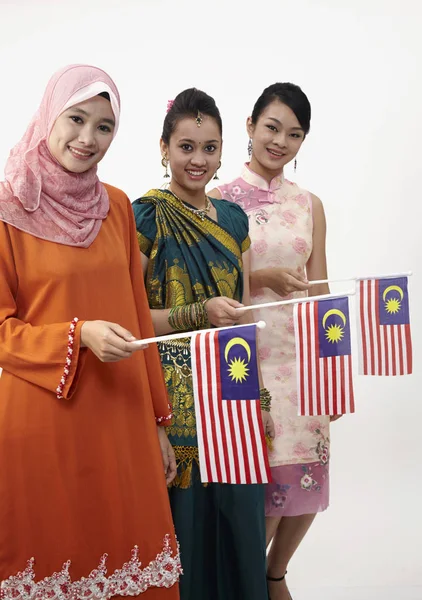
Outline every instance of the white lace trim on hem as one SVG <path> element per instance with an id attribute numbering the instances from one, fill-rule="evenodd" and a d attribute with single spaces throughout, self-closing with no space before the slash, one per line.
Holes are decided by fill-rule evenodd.
<path id="1" fill-rule="evenodd" d="M 61 571 L 36 583 L 34 570 L 35 558 L 30 559 L 25 570 L 0 583 L 0 600 L 108 600 L 114 596 L 126 597 L 139 595 L 152 587 L 161 587 L 170 588 L 177 582 L 182 571 L 181 566 L 179 544 L 177 548 L 177 554 L 173 554 L 170 541 L 170 535 L 166 535 L 164 539 L 163 550 L 143 569 L 139 557 L 139 548 L 135 546 L 130 560 L 108 577 L 106 563 L 108 555 L 104 554 L 97 569 L 93 570 L 88 577 L 72 582 L 69 573 L 71 561 L 65 563 Z"/>

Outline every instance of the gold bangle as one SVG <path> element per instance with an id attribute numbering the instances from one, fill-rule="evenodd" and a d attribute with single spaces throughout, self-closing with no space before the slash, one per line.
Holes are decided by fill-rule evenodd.
<path id="1" fill-rule="evenodd" d="M 173 307 L 170 309 L 168 317 L 168 322 L 174 331 L 185 331 L 205 328 L 210 325 L 207 313 L 204 304 L 206 303 L 202 301 L 184 305 Z"/>
<path id="2" fill-rule="evenodd" d="M 172 307 L 169 312 L 168 318 L 168 322 L 171 327 L 176 331 L 186 331 L 194 328 L 194 324 L 192 314 L 192 307 L 191 303 L 186 305 Z"/>
<path id="3" fill-rule="evenodd" d="M 265 411 L 270 412 L 271 408 L 271 402 L 272 400 L 270 392 L 265 388 L 261 388 L 260 391 L 260 398 L 261 410 Z"/>

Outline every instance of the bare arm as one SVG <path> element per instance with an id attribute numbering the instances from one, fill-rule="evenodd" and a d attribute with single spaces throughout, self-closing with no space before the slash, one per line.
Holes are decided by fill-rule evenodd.
<path id="1" fill-rule="evenodd" d="M 313 218 L 313 247 L 311 255 L 308 260 L 306 267 L 307 276 L 309 281 L 323 279 L 327 279 L 326 244 L 326 220 L 323 205 L 320 199 L 316 196 L 312 194 Z M 328 294 L 330 290 L 328 284 L 318 284 L 310 287 L 309 295 L 317 295 Z"/>
<path id="2" fill-rule="evenodd" d="M 327 279 L 326 244 L 326 220 L 323 205 L 320 199 L 316 196 L 312 194 L 313 218 L 314 227 L 313 228 L 313 249 L 306 266 L 307 276 L 310 281 L 314 280 Z M 309 295 L 320 295 L 330 293 L 328 284 L 318 284 L 310 287 Z M 338 420 L 343 415 L 335 415 L 330 417 L 331 422 Z"/>
<path id="3" fill-rule="evenodd" d="M 218 199 L 222 199 L 222 198 L 221 194 L 217 188 L 215 188 L 206 194 L 212 198 Z"/>
<path id="4" fill-rule="evenodd" d="M 247 250 L 243 255 L 244 290 L 242 302 L 245 306 L 250 305 L 250 288 L 249 284 L 250 278 L 250 250 Z M 265 411 L 261 411 L 263 423 L 264 433 L 267 436 L 272 440 L 275 436 L 274 422 L 269 412 Z M 242 324 L 246 324 L 255 322 L 252 310 L 243 312 L 240 322 Z M 260 366 L 258 339 L 256 344 L 257 350 L 257 362 L 259 385 L 261 389 L 265 387 Z"/>
<path id="5" fill-rule="evenodd" d="M 266 268 L 251 272 L 250 267 L 250 258 L 248 258 L 248 265 L 249 277 L 245 277 L 245 283 L 248 278 L 247 292 L 245 286 L 245 292 L 249 297 L 250 292 L 255 293 L 262 288 L 267 287 L 272 289 L 281 296 L 285 296 L 294 291 L 298 290 L 303 291 L 309 288 L 304 278 L 302 278 L 292 269 L 284 269 Z M 212 198 L 221 199 L 221 194 L 216 187 L 207 194 Z M 250 304 L 249 300 L 243 304 Z"/>
<path id="6" fill-rule="evenodd" d="M 242 254 L 244 284 L 242 302 L 243 305 L 248 306 L 251 304 L 250 295 L 250 270 L 251 260 L 250 251 L 249 249 Z M 248 311 L 240 311 L 242 315 L 239 321 L 240 324 L 247 324 L 255 322 L 252 309 Z"/>
<path id="7" fill-rule="evenodd" d="M 263 288 L 270 288 L 279 296 L 284 297 L 293 292 L 298 291 L 305 291 L 310 289 L 306 279 L 298 274 L 293 268 L 269 267 L 261 269 L 252 272 L 250 278 L 250 287 L 253 295 Z"/>
<path id="8" fill-rule="evenodd" d="M 250 297 L 250 288 L 249 284 L 250 274 L 250 250 L 247 250 L 242 256 L 243 263 L 244 285 L 244 290 L 242 302 L 245 306 L 249 306 L 251 304 Z M 253 310 L 249 310 L 247 311 L 239 311 L 242 315 L 239 321 L 240 324 L 247 324 L 254 323 L 255 321 Z M 260 367 L 260 362 L 258 358 L 258 372 L 260 387 L 264 387 L 263 380 Z"/>
<path id="9" fill-rule="evenodd" d="M 324 211 L 321 200 L 316 196 L 311 194 L 312 199 L 313 221 L 313 249 L 306 266 L 307 279 L 300 277 L 294 270 L 287 268 L 268 268 L 260 269 L 251 273 L 251 289 L 253 293 L 265 287 L 269 288 L 281 296 L 285 296 L 295 291 L 304 291 L 308 290 L 309 295 L 320 295 L 329 293 L 329 289 L 328 284 L 318 284 L 314 286 L 308 286 L 307 281 L 327 279 L 327 272 L 325 242 L 326 238 L 326 223 Z"/>

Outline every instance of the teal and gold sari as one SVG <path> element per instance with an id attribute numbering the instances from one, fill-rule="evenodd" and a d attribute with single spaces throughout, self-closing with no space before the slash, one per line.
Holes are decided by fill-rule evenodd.
<path id="1" fill-rule="evenodd" d="M 173 517 L 181 549 L 184 574 L 181 581 L 181 600 L 226 600 L 240 598 L 247 600 L 266 600 L 264 497 L 263 486 L 253 485 L 201 484 L 200 479 L 189 338 L 167 343 L 160 343 L 159 347 L 169 398 L 173 408 L 174 418 L 167 432 L 175 452 L 178 465 L 178 474 L 169 491 Z M 211 200 L 216 209 L 218 223 L 205 216 L 203 220 L 169 191 L 153 190 L 133 203 L 140 250 L 149 258 L 146 286 L 151 309 L 164 309 L 222 295 L 242 302 L 243 290 L 242 255 L 250 246 L 247 216 L 239 206 L 224 200 Z"/>
<path id="2" fill-rule="evenodd" d="M 170 192 L 152 189 L 147 195 L 134 203 L 134 209 L 140 249 L 149 259 L 146 284 L 151 309 L 163 309 L 195 302 L 215 296 L 225 296 L 241 301 L 243 292 L 242 254 L 249 246 L 247 215 L 236 205 L 225 201 L 215 201 L 219 223 L 207 218 L 202 219 L 193 213 Z M 192 462 L 198 463 L 198 455 L 190 358 L 190 346 L 189 339 L 159 344 L 159 348 L 174 418 L 168 430 L 168 436 L 174 448 L 178 465 L 178 475 L 173 485 L 185 488 L 191 486 Z"/>

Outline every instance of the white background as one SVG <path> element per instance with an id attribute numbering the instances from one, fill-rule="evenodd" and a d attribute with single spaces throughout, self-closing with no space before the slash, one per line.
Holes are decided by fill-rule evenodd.
<path id="1" fill-rule="evenodd" d="M 422 255 L 421 160 L 422 119 L 421 94 L 422 22 L 418 0 L 322 0 L 197 2 L 148 0 L 111 2 L 107 0 L 71 1 L 0 0 L 0 164 L 4 164 L 10 148 L 18 141 L 39 102 L 48 78 L 56 69 L 80 61 L 102 67 L 115 79 L 122 96 L 121 130 L 100 168 L 101 179 L 125 190 L 132 200 L 163 182 L 158 144 L 167 101 L 186 87 L 197 86 L 214 96 L 222 113 L 224 125 L 224 152 L 220 180 L 234 180 L 248 154 L 244 122 L 262 89 L 275 81 L 291 81 L 300 85 L 310 98 L 313 112 L 311 132 L 298 158 L 297 182 L 323 198 L 328 222 L 328 260 L 331 277 L 414 270 L 410 283 L 411 294 L 415 375 L 401 378 L 355 378 L 357 413 L 336 423 L 332 429 L 332 485 L 331 508 L 317 520 L 289 568 L 289 582 L 296 600 L 394 600 L 422 599 L 422 534 L 420 511 L 422 496 L 422 380 L 419 367 L 422 329 L 419 305 L 422 289 L 419 266 Z M 285 174 L 294 178 L 290 165 Z"/>

